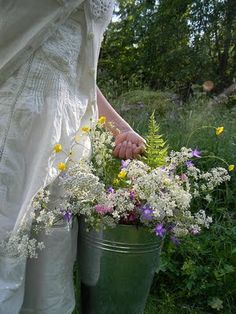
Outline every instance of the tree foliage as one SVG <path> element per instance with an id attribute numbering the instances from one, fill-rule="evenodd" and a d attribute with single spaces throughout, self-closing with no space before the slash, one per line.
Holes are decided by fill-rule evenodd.
<path id="1" fill-rule="evenodd" d="M 100 62 L 101 76 L 100 81 L 111 79 L 120 83 L 119 85 L 124 89 L 131 87 L 149 87 L 153 89 L 174 88 L 180 93 L 187 94 L 192 84 L 201 84 L 206 80 L 212 80 L 219 91 L 234 81 L 236 70 L 236 0 L 161 0 L 157 1 L 151 0 L 120 0 L 115 12 L 116 17 L 107 32 L 103 46 Z"/>

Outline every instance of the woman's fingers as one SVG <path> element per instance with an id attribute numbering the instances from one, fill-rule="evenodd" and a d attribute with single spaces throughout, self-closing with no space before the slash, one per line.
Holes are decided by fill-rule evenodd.
<path id="1" fill-rule="evenodd" d="M 120 148 L 119 154 L 118 155 L 120 159 L 126 159 L 126 153 L 127 145 L 127 141 L 123 141 L 125 142 L 122 142 L 122 144 Z"/>
<path id="2" fill-rule="evenodd" d="M 130 141 L 123 141 L 123 142 L 115 146 L 113 153 L 114 156 L 121 159 L 132 159 L 136 158 L 140 155 L 145 151 L 145 146 L 144 144 L 140 145 L 135 144 Z"/>
<path id="3" fill-rule="evenodd" d="M 122 142 L 126 140 L 127 136 L 127 134 L 125 133 L 120 133 L 122 134 L 118 134 L 115 139 L 115 144 L 118 145 L 122 143 Z"/>
<path id="4" fill-rule="evenodd" d="M 113 151 L 113 155 L 118 158 L 119 158 L 119 152 L 122 144 L 121 143 L 117 145 L 116 145 Z"/>
<path id="5" fill-rule="evenodd" d="M 121 159 L 131 159 L 136 158 L 145 151 L 145 140 L 143 140 L 140 136 L 136 136 L 136 133 L 132 134 L 129 134 L 129 141 L 127 134 L 119 134 L 116 139 L 115 144 L 115 148 L 113 152 L 114 156 Z"/>
<path id="6" fill-rule="evenodd" d="M 133 159 L 133 146 L 131 141 L 129 141 L 127 142 L 126 153 L 126 159 Z"/>

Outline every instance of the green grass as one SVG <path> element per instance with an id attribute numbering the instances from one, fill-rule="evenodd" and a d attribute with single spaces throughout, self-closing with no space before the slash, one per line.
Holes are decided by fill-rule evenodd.
<path id="1" fill-rule="evenodd" d="M 119 97 L 113 104 L 116 109 L 132 126 L 138 132 L 144 136 L 147 132 L 147 127 L 149 118 L 152 111 L 155 110 L 156 114 L 156 119 L 160 126 L 160 131 L 168 141 L 169 144 L 172 149 L 177 149 L 187 144 L 189 136 L 193 131 L 203 126 L 214 126 L 212 127 L 224 126 L 225 130 L 223 134 L 217 137 L 213 128 L 199 130 L 194 135 L 189 142 L 189 147 L 199 147 L 200 149 L 220 155 L 231 163 L 235 162 L 236 158 L 235 154 L 236 150 L 236 107 L 228 108 L 224 106 L 209 107 L 208 104 L 209 99 L 203 96 L 191 100 L 190 102 L 183 105 L 174 104 L 169 94 L 158 92 L 143 91 L 143 101 L 141 101 L 142 97 L 142 91 L 136 91 L 127 93 Z"/>

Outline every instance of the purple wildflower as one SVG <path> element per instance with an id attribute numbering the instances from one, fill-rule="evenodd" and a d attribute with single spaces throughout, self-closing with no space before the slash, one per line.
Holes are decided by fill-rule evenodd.
<path id="1" fill-rule="evenodd" d="M 194 165 L 192 161 L 190 159 L 189 161 L 185 161 L 187 162 L 185 163 L 187 167 L 193 167 Z"/>
<path id="2" fill-rule="evenodd" d="M 140 220 L 143 221 L 147 220 L 149 221 L 153 219 L 153 210 L 152 210 L 150 205 L 147 204 L 141 208 L 141 215 Z"/>
<path id="3" fill-rule="evenodd" d="M 200 158 L 201 156 L 201 151 L 200 151 L 196 149 L 192 150 L 192 157 Z"/>
<path id="4" fill-rule="evenodd" d="M 128 166 L 131 160 L 129 159 L 125 160 L 121 160 L 121 168 L 120 166 L 121 170 L 123 169 L 126 169 Z"/>
<path id="5" fill-rule="evenodd" d="M 177 224 L 171 223 L 170 223 L 167 228 L 168 233 L 169 232 L 173 231 L 173 230 L 176 225 Z"/>
<path id="6" fill-rule="evenodd" d="M 129 193 L 130 200 L 134 200 L 135 198 L 135 191 L 130 191 L 130 195 Z"/>
<path id="7" fill-rule="evenodd" d="M 72 219 L 73 215 L 71 211 L 69 210 L 62 210 L 63 218 L 63 219 L 69 223 Z"/>
<path id="8" fill-rule="evenodd" d="M 174 236 L 171 236 L 171 240 L 173 244 L 178 245 L 180 244 L 180 240 Z"/>
<path id="9" fill-rule="evenodd" d="M 163 224 L 158 224 L 155 229 L 156 235 L 161 237 L 162 238 L 166 232 L 166 230 L 163 226 Z"/>
<path id="10" fill-rule="evenodd" d="M 115 190 L 111 187 L 110 187 L 107 189 L 107 193 L 111 193 L 111 194 L 115 193 Z"/>

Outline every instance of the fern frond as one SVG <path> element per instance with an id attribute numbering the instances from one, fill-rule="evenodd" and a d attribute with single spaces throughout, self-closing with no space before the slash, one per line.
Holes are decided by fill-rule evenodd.
<path id="1" fill-rule="evenodd" d="M 165 160 L 167 156 L 168 146 L 164 140 L 163 139 L 162 135 L 159 134 L 159 127 L 155 119 L 155 112 L 153 112 L 151 116 L 149 121 L 148 132 L 146 139 L 147 142 L 147 146 L 144 158 L 144 162 L 148 165 L 153 169 L 159 166 L 163 166 L 165 164 Z"/>

